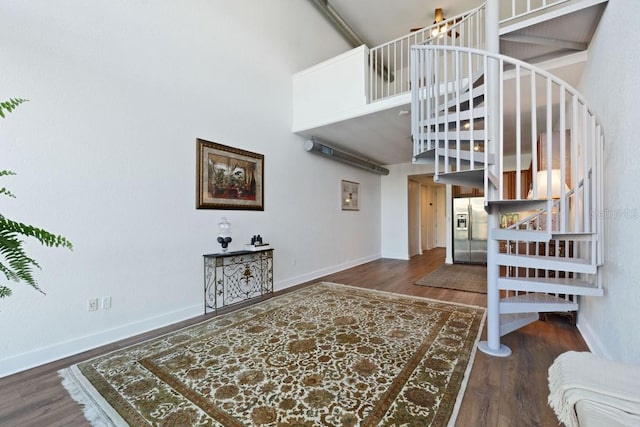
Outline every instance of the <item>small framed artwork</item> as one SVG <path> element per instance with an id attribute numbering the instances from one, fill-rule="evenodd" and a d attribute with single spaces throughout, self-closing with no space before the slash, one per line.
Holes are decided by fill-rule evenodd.
<path id="1" fill-rule="evenodd" d="M 504 213 L 506 214 L 501 214 L 500 221 L 500 228 L 509 228 L 515 225 L 519 220 L 519 214 L 517 213 Z"/>
<path id="2" fill-rule="evenodd" d="M 197 138 L 197 201 L 196 205 L 197 209 L 264 210 L 264 156 L 259 154 Z"/>
<path id="3" fill-rule="evenodd" d="M 359 196 L 358 192 L 359 188 L 359 183 L 343 180 L 341 182 L 341 202 L 342 210 L 359 211 Z"/>

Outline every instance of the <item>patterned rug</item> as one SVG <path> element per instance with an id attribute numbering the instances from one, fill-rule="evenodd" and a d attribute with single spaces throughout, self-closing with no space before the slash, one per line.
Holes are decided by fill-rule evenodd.
<path id="1" fill-rule="evenodd" d="M 487 271 L 486 266 L 482 265 L 454 264 L 445 264 L 427 275 L 418 280 L 415 284 L 418 285 L 459 290 L 486 294 L 487 290 L 487 283 L 486 279 Z"/>
<path id="2" fill-rule="evenodd" d="M 93 425 L 244 426 L 308 427 L 315 426 L 443 426 L 454 420 L 460 403 L 484 318 L 484 309 L 328 283 L 318 283 L 134 346 L 118 350 L 60 371 L 65 386 L 76 400 L 83 404 L 86 417 Z"/>

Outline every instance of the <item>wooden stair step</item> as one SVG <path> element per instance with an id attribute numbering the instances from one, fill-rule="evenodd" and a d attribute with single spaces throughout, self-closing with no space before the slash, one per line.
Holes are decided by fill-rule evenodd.
<path id="1" fill-rule="evenodd" d="M 604 290 L 598 286 L 595 280 L 587 280 L 575 278 L 530 277 L 500 277 L 498 280 L 498 288 L 502 290 L 508 290 L 532 292 L 543 292 L 557 294 L 581 295 L 590 296 L 604 296 Z"/>
<path id="2" fill-rule="evenodd" d="M 552 270 L 592 274 L 596 274 L 597 270 L 597 266 L 593 264 L 588 260 L 579 258 L 544 256 L 540 255 L 510 254 L 503 254 L 501 253 L 496 255 L 496 263 L 500 265 L 518 267 L 532 268 L 546 270 Z"/>
<path id="3" fill-rule="evenodd" d="M 544 312 L 569 311 L 575 311 L 579 308 L 577 302 L 565 300 L 566 299 L 543 293 L 528 293 L 501 299 L 500 302 L 500 314 L 517 313 Z"/>
<path id="4" fill-rule="evenodd" d="M 510 313 L 500 314 L 500 336 L 503 336 L 507 334 L 523 327 L 538 320 L 539 320 L 539 313 L 535 312 L 530 312 L 528 313 Z"/>

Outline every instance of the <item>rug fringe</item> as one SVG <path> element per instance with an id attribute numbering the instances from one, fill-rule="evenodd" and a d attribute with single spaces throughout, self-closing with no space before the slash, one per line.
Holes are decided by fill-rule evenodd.
<path id="1" fill-rule="evenodd" d="M 123 419 L 121 423 L 115 423 L 105 412 L 98 402 L 89 394 L 79 375 L 83 376 L 75 366 L 68 367 L 57 372 L 62 379 L 62 384 L 73 400 L 82 406 L 83 414 L 87 421 L 94 427 L 104 427 L 127 426 Z"/>

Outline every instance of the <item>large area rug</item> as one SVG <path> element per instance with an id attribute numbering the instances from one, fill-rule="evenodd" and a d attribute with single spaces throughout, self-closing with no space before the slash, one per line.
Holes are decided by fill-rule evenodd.
<path id="1" fill-rule="evenodd" d="M 486 266 L 480 265 L 456 264 L 445 264 L 418 280 L 415 284 L 418 285 L 459 290 L 486 294 L 487 288 L 486 274 L 487 274 Z"/>
<path id="2" fill-rule="evenodd" d="M 484 309 L 328 283 L 319 283 L 204 322 L 155 339 L 84 362 L 61 371 L 63 382 L 74 398 L 84 405 L 85 415 L 94 425 L 237 426 L 444 426 L 455 419 L 475 352 L 475 347 L 484 319 Z"/>

